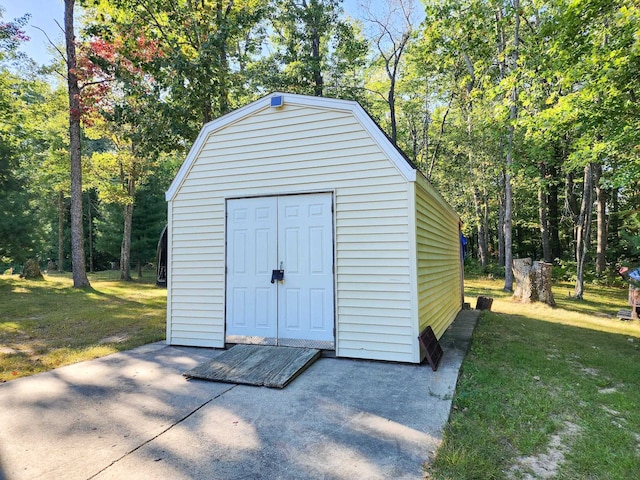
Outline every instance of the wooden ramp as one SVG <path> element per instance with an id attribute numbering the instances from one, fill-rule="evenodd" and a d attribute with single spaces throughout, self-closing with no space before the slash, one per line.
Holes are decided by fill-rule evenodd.
<path id="1" fill-rule="evenodd" d="M 321 351 L 317 349 L 258 345 L 243 345 L 236 345 L 222 353 L 214 359 L 206 362 L 182 374 L 188 378 L 195 378 L 221 382 L 263 386 L 274 388 L 283 388 L 321 356 Z"/>

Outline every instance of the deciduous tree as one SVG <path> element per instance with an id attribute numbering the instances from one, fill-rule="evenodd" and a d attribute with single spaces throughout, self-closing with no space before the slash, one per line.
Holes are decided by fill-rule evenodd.
<path id="1" fill-rule="evenodd" d="M 80 89 L 77 76 L 76 51 L 74 24 L 74 10 L 75 0 L 65 0 L 65 10 L 64 17 L 68 90 L 69 102 L 69 144 L 71 179 L 71 240 L 73 284 L 75 288 L 83 288 L 91 286 L 86 274 L 83 221 L 82 174 L 81 141 L 81 126 Z"/>

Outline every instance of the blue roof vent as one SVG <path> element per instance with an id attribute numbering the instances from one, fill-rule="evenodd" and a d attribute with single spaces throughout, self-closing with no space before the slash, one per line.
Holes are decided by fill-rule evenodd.
<path id="1" fill-rule="evenodd" d="M 271 107 L 274 108 L 281 108 L 284 104 L 283 97 L 281 96 L 275 96 L 271 97 Z"/>

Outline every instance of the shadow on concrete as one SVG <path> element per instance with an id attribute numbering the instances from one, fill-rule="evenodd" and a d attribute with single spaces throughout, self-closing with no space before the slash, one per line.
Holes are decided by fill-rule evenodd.
<path id="1" fill-rule="evenodd" d="M 329 358 L 320 359 L 284 390 L 185 379 L 181 373 L 221 353 L 217 350 L 153 344 L 0 385 L 0 453 L 8 480 L 28 478 L 131 478 L 218 478 L 297 478 L 422 478 L 422 463 L 428 461 L 440 442 L 450 409 L 458 372 L 477 318 L 475 313 L 467 319 L 458 319 L 441 340 L 445 353 L 437 372 L 428 366 Z"/>

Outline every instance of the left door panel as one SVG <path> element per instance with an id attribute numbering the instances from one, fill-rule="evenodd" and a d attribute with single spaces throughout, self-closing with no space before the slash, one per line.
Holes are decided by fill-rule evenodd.
<path id="1" fill-rule="evenodd" d="M 271 283 L 272 269 L 277 268 L 277 197 L 263 197 L 259 198 L 234 199 L 227 201 L 227 278 L 226 296 L 227 338 L 235 336 L 252 337 L 259 343 L 275 343 L 277 336 L 277 287 Z"/>

